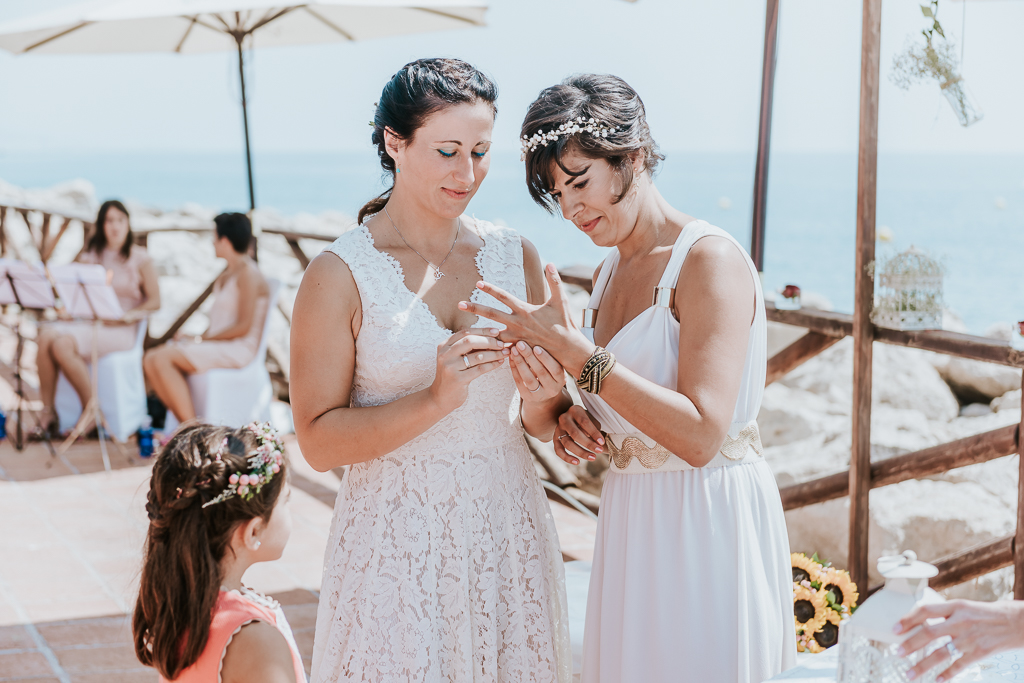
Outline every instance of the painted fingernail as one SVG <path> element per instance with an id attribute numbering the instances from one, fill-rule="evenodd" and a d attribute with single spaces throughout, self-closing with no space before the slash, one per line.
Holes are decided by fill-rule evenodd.
<path id="1" fill-rule="evenodd" d="M 917 676 L 916 672 L 912 670 L 908 670 L 906 675 L 908 680 L 914 680 Z M 936 679 L 938 681 L 942 679 Z"/>
<path id="2" fill-rule="evenodd" d="M 464 302 L 459 302 L 458 307 L 459 309 L 463 310 L 467 310 L 468 306 L 467 302 L 462 301 Z"/>
<path id="3" fill-rule="evenodd" d="M 899 646 L 897 650 L 897 654 L 902 657 L 905 656 L 906 652 L 905 648 L 903 646 Z"/>
<path id="4" fill-rule="evenodd" d="M 596 452 L 599 453 L 603 452 L 603 449 L 599 446 L 598 445 L 595 449 Z"/>
<path id="5" fill-rule="evenodd" d="M 517 342 L 517 347 L 521 350 L 527 350 L 527 345 L 522 341 Z"/>
<path id="6" fill-rule="evenodd" d="M 588 457 L 589 462 L 590 461 L 594 461 L 596 458 L 596 457 L 592 455 Z"/>
<path id="7" fill-rule="evenodd" d="M 502 351 L 503 355 L 508 356 L 510 353 L 509 349 L 502 349 Z"/>
<path id="8" fill-rule="evenodd" d="M 520 355 L 518 350 L 514 345 L 511 349 L 512 354 L 516 356 L 518 356 Z"/>
<path id="9" fill-rule="evenodd" d="M 606 444 L 605 443 L 605 439 L 601 437 L 598 437 L 597 442 L 602 445 Z"/>
<path id="10" fill-rule="evenodd" d="M 487 284 L 482 281 L 480 281 L 476 283 L 476 287 L 480 289 L 485 289 L 486 285 Z"/>
<path id="11" fill-rule="evenodd" d="M 541 355 L 544 353 L 542 348 L 538 346 L 533 349 L 536 355 Z"/>
<path id="12" fill-rule="evenodd" d="M 498 335 L 500 333 L 500 329 L 498 328 L 491 328 L 490 331 L 490 333 L 494 335 Z"/>
<path id="13" fill-rule="evenodd" d="M 898 623 L 896 623 L 893 628 L 893 632 L 896 634 L 900 634 L 902 631 L 902 624 Z"/>

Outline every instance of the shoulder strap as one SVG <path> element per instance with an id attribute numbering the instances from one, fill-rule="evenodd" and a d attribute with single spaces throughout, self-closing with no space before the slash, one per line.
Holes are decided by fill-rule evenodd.
<path id="1" fill-rule="evenodd" d="M 673 247 L 672 255 L 659 283 L 658 289 L 675 289 L 683 263 L 689 251 L 697 240 L 708 234 L 711 226 L 702 220 L 694 220 L 687 224 L 680 233 Z"/>

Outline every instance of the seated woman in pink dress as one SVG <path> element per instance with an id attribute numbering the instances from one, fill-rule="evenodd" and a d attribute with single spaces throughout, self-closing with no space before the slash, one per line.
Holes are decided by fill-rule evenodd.
<path id="1" fill-rule="evenodd" d="M 268 309 L 269 286 L 255 262 L 247 255 L 252 236 L 251 223 L 246 215 L 238 213 L 219 214 L 214 220 L 216 227 L 214 241 L 216 256 L 227 261 L 227 268 L 214 284 L 213 302 L 209 312 L 209 326 L 205 334 L 192 338 L 181 338 L 146 352 L 143 365 L 147 381 L 160 400 L 182 422 L 196 417 L 186 376 L 218 368 L 241 368 L 252 361 L 258 349 Z"/>
<path id="2" fill-rule="evenodd" d="M 102 356 L 113 352 L 128 350 L 134 345 L 137 335 L 137 322 L 160 307 L 158 277 L 153 263 L 146 249 L 134 243 L 127 209 L 120 201 L 110 200 L 103 203 L 98 212 L 94 233 L 76 260 L 81 263 L 102 265 L 125 313 L 121 321 L 103 323 L 95 335 L 97 356 Z M 37 363 L 43 409 L 41 429 L 55 435 L 57 425 L 54 401 L 59 372 L 65 374 L 84 407 L 91 396 L 91 379 L 87 363 L 92 359 L 95 326 L 87 321 L 58 321 L 41 326 L 38 338 Z"/>

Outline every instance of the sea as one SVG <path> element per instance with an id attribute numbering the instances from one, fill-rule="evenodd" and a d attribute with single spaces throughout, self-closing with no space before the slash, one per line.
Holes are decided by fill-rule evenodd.
<path id="1" fill-rule="evenodd" d="M 974 334 L 984 334 L 994 325 L 1024 320 L 1024 156 L 880 154 L 878 168 L 877 227 L 888 239 L 877 242 L 879 259 L 915 246 L 945 265 L 944 297 L 947 307 Z M 856 154 L 775 154 L 771 157 L 768 191 L 764 287 L 775 292 L 790 283 L 827 299 L 837 311 L 852 311 L 853 298 L 857 168 Z M 0 152 L 0 179 L 24 187 L 47 187 L 80 177 L 93 183 L 98 199 L 121 198 L 168 210 L 192 203 L 220 210 L 247 210 L 248 200 L 244 156 L 236 153 L 154 152 L 150 153 Z M 338 211 L 354 216 L 362 204 L 383 189 L 380 169 L 372 149 L 363 151 L 302 153 L 258 152 L 254 154 L 256 202 L 286 215 Z M 754 153 L 668 152 L 655 180 L 664 197 L 676 208 L 725 229 L 746 246 L 750 237 Z M 560 266 L 598 264 L 606 253 L 559 216 L 551 216 L 529 199 L 517 150 L 494 150 L 490 171 L 468 211 L 476 216 L 511 226 L 535 243 L 544 259 Z"/>

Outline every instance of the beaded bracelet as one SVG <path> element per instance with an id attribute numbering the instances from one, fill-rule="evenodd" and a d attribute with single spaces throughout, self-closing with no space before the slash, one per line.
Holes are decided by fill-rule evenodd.
<path id="1" fill-rule="evenodd" d="M 603 348 L 598 346 L 582 368 L 579 379 L 575 382 L 579 388 L 595 395 L 600 393 L 602 382 L 610 373 L 616 363 L 615 357 L 609 352 Z"/>

